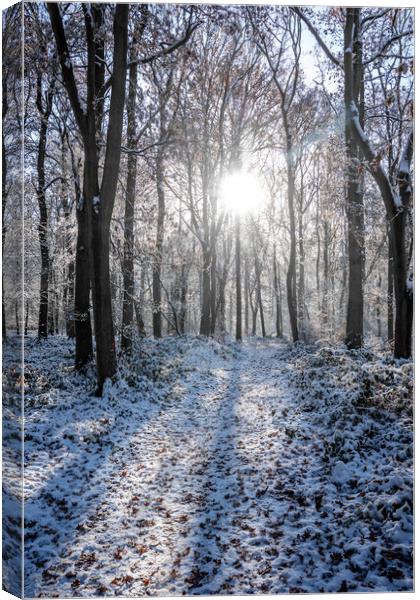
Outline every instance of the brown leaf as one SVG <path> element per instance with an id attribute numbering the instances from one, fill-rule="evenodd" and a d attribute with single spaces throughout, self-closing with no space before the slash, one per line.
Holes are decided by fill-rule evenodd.
<path id="1" fill-rule="evenodd" d="M 178 522 L 183 523 L 184 523 L 188 521 L 188 516 L 184 514 L 185 515 L 180 515 L 177 519 Z"/>

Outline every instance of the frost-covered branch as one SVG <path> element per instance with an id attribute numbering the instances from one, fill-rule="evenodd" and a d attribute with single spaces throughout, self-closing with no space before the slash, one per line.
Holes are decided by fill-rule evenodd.
<path id="1" fill-rule="evenodd" d="M 343 65 L 332 53 L 326 44 L 317 30 L 312 24 L 310 20 L 304 12 L 298 7 L 293 7 L 292 10 L 294 12 L 304 21 L 309 30 L 315 38 L 322 49 L 329 59 L 337 66 L 343 70 Z"/>
<path id="2" fill-rule="evenodd" d="M 172 44 L 164 48 L 160 51 L 146 57 L 137 60 L 136 63 L 139 64 L 146 64 L 151 63 L 157 59 L 166 56 L 170 54 L 186 43 L 201 23 L 201 21 L 197 21 L 194 25 L 189 24 L 183 37 L 178 40 Z M 127 65 L 129 66 L 134 63 L 131 62 Z"/>
<path id="3" fill-rule="evenodd" d="M 402 202 L 399 194 L 395 193 L 389 178 L 384 169 L 377 155 L 372 148 L 369 140 L 360 123 L 358 110 L 354 102 L 351 102 L 350 111 L 350 123 L 354 137 L 365 158 L 369 165 L 370 171 L 375 180 L 380 188 L 388 216 L 391 220 L 395 214 L 403 209 Z"/>
<path id="4" fill-rule="evenodd" d="M 56 42 L 63 79 L 76 120 L 82 133 L 86 131 L 87 123 L 87 118 L 82 108 L 80 101 L 69 52 L 67 41 L 59 8 L 57 3 L 47 3 L 46 6 L 50 16 L 51 24 Z"/>
<path id="5" fill-rule="evenodd" d="M 365 66 L 373 62 L 379 58 L 383 57 L 386 50 L 395 42 L 405 37 L 413 34 L 413 30 L 408 30 L 392 37 L 388 39 L 382 47 L 380 51 L 378 52 L 372 57 L 363 62 L 364 66 Z"/>

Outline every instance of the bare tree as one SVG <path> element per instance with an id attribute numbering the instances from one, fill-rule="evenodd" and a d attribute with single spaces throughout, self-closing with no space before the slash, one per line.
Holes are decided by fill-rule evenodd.
<path id="1" fill-rule="evenodd" d="M 90 264 L 89 248 L 92 248 L 93 277 L 92 282 L 95 328 L 98 389 L 96 393 L 101 394 L 104 381 L 115 373 L 116 365 L 114 330 L 112 311 L 109 266 L 109 243 L 110 223 L 114 205 L 120 160 L 127 61 L 127 47 L 128 5 L 117 5 L 114 14 L 113 35 L 114 39 L 112 80 L 102 181 L 99 186 L 99 161 L 97 139 L 103 126 L 105 85 L 104 36 L 103 32 L 104 14 L 102 5 L 83 6 L 87 49 L 87 63 L 86 74 L 87 100 L 86 111 L 81 105 L 59 7 L 55 2 L 47 5 L 55 38 L 64 82 L 83 141 L 85 158 L 83 206 L 78 207 L 78 235 L 76 261 L 76 292 L 75 305 L 77 313 L 76 328 L 76 365 L 85 363 L 91 354 L 91 338 L 88 317 L 89 298 Z"/>

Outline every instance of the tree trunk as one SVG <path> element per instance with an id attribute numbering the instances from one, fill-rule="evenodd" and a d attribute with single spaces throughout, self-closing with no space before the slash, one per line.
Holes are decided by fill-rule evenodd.
<path id="1" fill-rule="evenodd" d="M 94 192 L 90 194 L 89 184 L 92 180 L 92 171 L 96 164 L 96 154 L 95 123 L 83 113 L 78 96 L 77 87 L 69 57 L 69 52 L 59 8 L 57 3 L 48 3 L 46 7 L 49 13 L 60 62 L 63 79 L 77 124 L 83 137 L 85 156 L 83 191 L 83 195 L 78 198 L 76 210 L 77 224 L 77 232 L 75 266 L 74 323 L 76 341 L 75 356 L 75 368 L 79 370 L 90 360 L 93 354 L 92 333 L 89 309 L 91 269 L 91 203 L 98 188 L 97 184 Z M 91 68 L 95 63 L 95 51 L 90 50 L 89 90 L 92 86 Z M 87 113 L 91 113 L 92 98 Z"/>
<path id="2" fill-rule="evenodd" d="M 396 358 L 410 358 L 412 353 L 413 298 L 412 283 L 412 277 L 408 275 L 407 255 L 406 246 L 406 225 L 408 204 L 411 198 L 411 192 L 407 183 L 405 191 L 401 176 L 400 179 L 400 195 L 404 209 L 398 212 L 390 224 L 390 232 L 393 249 L 393 263 L 394 269 L 393 273 L 395 301 L 395 322 L 394 345 L 394 354 Z"/>
<path id="3" fill-rule="evenodd" d="M 158 205 L 157 228 L 155 251 L 153 266 L 152 280 L 153 300 L 153 332 L 155 338 L 162 338 L 162 301 L 161 274 L 163 245 L 164 233 L 165 205 L 165 199 L 163 185 L 163 156 L 159 150 L 156 165 L 156 173 L 157 187 Z"/>
<path id="4" fill-rule="evenodd" d="M 240 223 L 239 216 L 236 216 L 235 223 L 235 254 L 236 276 L 236 338 L 237 342 L 242 340 L 242 304 L 241 281 L 241 254 L 240 231 Z"/>
<path id="5" fill-rule="evenodd" d="M 256 336 L 257 319 L 258 311 L 258 306 L 257 304 L 255 309 L 252 309 L 252 336 Z"/>
<path id="6" fill-rule="evenodd" d="M 54 296 L 51 290 L 49 294 L 48 311 L 48 335 L 54 335 L 55 328 L 54 325 L 55 303 Z M 48 279 L 50 284 L 52 288 L 54 287 L 53 272 L 50 268 Z"/>
<path id="7" fill-rule="evenodd" d="M 182 263 L 181 270 L 180 293 L 180 300 L 179 323 L 179 329 L 181 334 L 184 334 L 186 331 L 186 316 L 187 304 L 188 282 L 188 272 L 185 263 Z"/>
<path id="8" fill-rule="evenodd" d="M 274 293 L 275 297 L 276 317 L 276 336 L 280 339 L 283 335 L 282 315 L 281 302 L 281 295 L 280 284 L 278 274 L 278 268 L 276 254 L 276 247 L 274 244 L 273 257 L 273 261 Z"/>
<path id="9" fill-rule="evenodd" d="M 74 311 L 73 313 L 75 337 L 75 366 L 77 370 L 83 369 L 86 364 L 92 359 L 93 353 L 92 330 L 90 312 L 91 268 L 91 207 L 88 203 L 88 196 L 87 187 L 85 183 L 83 191 L 83 195 L 76 209 L 77 226 L 77 233 L 75 263 Z M 87 163 L 85 166 L 85 181 L 87 177 Z"/>
<path id="10" fill-rule="evenodd" d="M 377 331 L 379 339 L 380 338 L 382 337 L 381 316 L 380 311 L 381 313 L 381 295 L 382 277 L 380 276 L 378 277 L 377 286 L 376 311 Z"/>
<path id="11" fill-rule="evenodd" d="M 17 299 L 15 302 L 15 315 L 16 329 L 16 333 L 18 337 L 20 334 L 20 329 L 19 310 L 19 303 Z"/>
<path id="12" fill-rule="evenodd" d="M 48 304 L 49 272 L 50 268 L 49 261 L 49 254 L 47 234 L 48 228 L 48 217 L 45 193 L 45 159 L 48 121 L 50 110 L 45 111 L 41 108 L 40 112 L 41 120 L 41 124 L 39 136 L 37 164 L 37 174 L 38 180 L 37 195 L 40 218 L 38 229 L 41 258 L 40 289 L 39 296 L 40 300 L 39 305 L 38 334 L 38 338 L 47 338 L 48 334 Z M 40 87 L 40 77 L 38 85 Z M 38 93 L 41 94 L 41 88 Z"/>
<path id="13" fill-rule="evenodd" d="M 260 314 L 261 332 L 262 337 L 266 337 L 265 323 L 264 316 L 262 299 L 261 280 L 261 265 L 259 260 L 257 256 L 255 247 L 254 248 L 255 253 L 254 257 L 255 261 L 255 269 L 257 285 L 257 301 Z"/>
<path id="14" fill-rule="evenodd" d="M 211 243 L 211 257 L 210 280 L 210 303 L 211 319 L 210 334 L 214 335 L 216 330 L 217 314 L 217 271 L 216 267 L 217 265 L 216 242 L 216 229 L 214 221 L 216 212 L 215 198 L 213 201 L 212 219 L 210 243 Z"/>
<path id="15" fill-rule="evenodd" d="M 324 239 L 323 240 L 323 282 L 322 307 L 322 316 L 321 321 L 323 330 L 325 332 L 328 326 L 329 318 L 329 307 L 328 296 L 329 278 L 330 280 L 329 271 L 329 256 L 328 252 L 329 242 L 329 225 L 327 221 L 323 220 Z"/>
<path id="16" fill-rule="evenodd" d="M 289 219 L 290 231 L 290 245 L 289 262 L 286 280 L 287 294 L 287 298 L 289 313 L 292 339 L 295 343 L 299 338 L 297 319 L 296 292 L 296 232 L 294 202 L 294 177 L 292 159 L 292 141 L 288 126 L 287 116 L 283 110 L 283 121 L 286 133 L 287 159 L 287 176 L 288 198 Z"/>
<path id="17" fill-rule="evenodd" d="M 249 334 L 249 269 L 248 258 L 249 257 L 245 256 L 245 305 L 244 309 L 245 317 L 245 335 L 248 336 Z"/>
<path id="18" fill-rule="evenodd" d="M 137 329 L 139 337 L 144 337 L 146 336 L 146 332 L 144 322 L 141 311 L 140 303 L 138 301 L 134 301 L 134 306 L 136 317 L 137 325 Z"/>
<path id="19" fill-rule="evenodd" d="M 136 190 L 137 160 L 137 154 L 129 154 L 127 161 L 127 177 L 125 201 L 124 228 L 123 284 L 122 330 L 121 333 L 121 347 L 125 352 L 130 353 L 132 346 L 132 334 L 134 291 L 134 261 L 133 257 L 134 241 L 134 210 Z M 130 150 L 134 148 L 136 141 L 136 119 L 135 114 L 137 91 L 137 63 L 133 62 L 130 66 L 129 71 L 129 91 L 127 105 L 127 144 Z M 134 60 L 136 52 L 132 46 L 129 59 Z"/>
<path id="20" fill-rule="evenodd" d="M 200 328 L 200 334 L 208 336 L 210 335 L 211 327 L 211 278 L 210 274 L 211 264 L 211 252 L 208 247 L 204 249 L 203 256 L 202 279 L 202 310 Z"/>
<path id="21" fill-rule="evenodd" d="M 303 217 L 302 210 L 303 198 L 301 198 L 299 203 L 298 226 L 298 238 L 299 260 L 297 295 L 298 301 L 298 329 L 301 333 L 304 333 L 304 305 L 305 299 L 304 262 L 304 252 L 303 229 Z"/>
<path id="22" fill-rule="evenodd" d="M 75 338 L 75 331 L 74 308 L 74 261 L 71 257 L 67 270 L 67 282 L 65 300 L 66 336 L 70 339 Z"/>
<path id="23" fill-rule="evenodd" d="M 7 77 L 2 77 L 2 120 L 3 124 L 2 133 L 2 256 L 4 256 L 4 246 L 6 233 L 5 218 L 5 210 L 8 193 L 7 188 L 7 167 L 8 167 L 6 155 L 5 137 L 4 134 L 5 120 L 8 109 L 8 96 Z M 5 311 L 4 284 L 3 270 L 2 268 L 2 339 L 7 340 L 7 329 Z M 5 76 L 5 71 L 3 71 L 3 72 Z"/>
<path id="24" fill-rule="evenodd" d="M 389 343 L 393 343 L 394 337 L 394 321 L 393 298 L 393 275 L 392 254 L 392 250 L 389 238 L 388 241 L 388 250 L 387 273 L 387 339 Z"/>
<path id="25" fill-rule="evenodd" d="M 353 134 L 351 122 L 351 102 L 359 103 L 360 91 L 362 50 L 359 38 L 359 18 L 360 8 L 347 9 L 347 16 L 344 40 L 345 94 L 346 117 L 345 134 L 347 158 L 347 180 L 346 209 L 348 225 L 349 281 L 349 288 L 346 327 L 346 345 L 350 348 L 360 348 L 363 344 L 363 285 L 365 256 L 364 239 L 364 211 L 361 173 L 358 173 L 359 157 L 359 151 Z"/>
<path id="26" fill-rule="evenodd" d="M 115 374 L 116 366 L 116 357 L 110 283 L 109 260 L 109 247 L 110 227 L 118 179 L 121 150 L 121 144 L 125 95 L 126 66 L 127 60 L 128 5 L 118 4 L 115 9 L 114 26 L 113 79 L 110 106 L 104 169 L 99 198 L 92 198 L 93 204 L 92 224 L 93 264 L 93 294 L 96 348 L 97 378 L 98 383 L 97 394 L 101 396 L 104 381 Z"/>
<path id="27" fill-rule="evenodd" d="M 28 334 L 28 330 L 29 312 L 29 302 L 30 301 L 26 300 L 26 307 L 25 316 L 24 335 L 27 336 Z"/>
<path id="28" fill-rule="evenodd" d="M 136 191 L 137 161 L 137 154 L 131 152 L 127 159 L 127 177 L 125 201 L 124 228 L 123 284 L 123 297 L 121 343 L 121 347 L 125 352 L 130 353 L 132 346 L 132 333 L 134 302 L 134 214 Z M 137 138 L 136 118 L 137 88 L 138 70 L 137 65 L 138 45 L 143 33 L 147 18 L 147 8 L 143 4 L 142 17 L 139 29 L 134 32 L 131 44 L 130 53 L 129 80 L 129 89 L 127 103 L 127 145 L 130 150 L 135 150 Z"/>

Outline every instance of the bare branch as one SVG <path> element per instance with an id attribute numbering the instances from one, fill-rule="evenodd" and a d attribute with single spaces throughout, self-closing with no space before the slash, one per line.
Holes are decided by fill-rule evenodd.
<path id="1" fill-rule="evenodd" d="M 299 7 L 292 7 L 292 11 L 296 13 L 305 23 L 309 30 L 315 38 L 329 59 L 337 66 L 343 70 L 343 65 L 332 53 L 321 37 L 319 33 L 313 25 L 309 19 L 302 11 Z"/>

